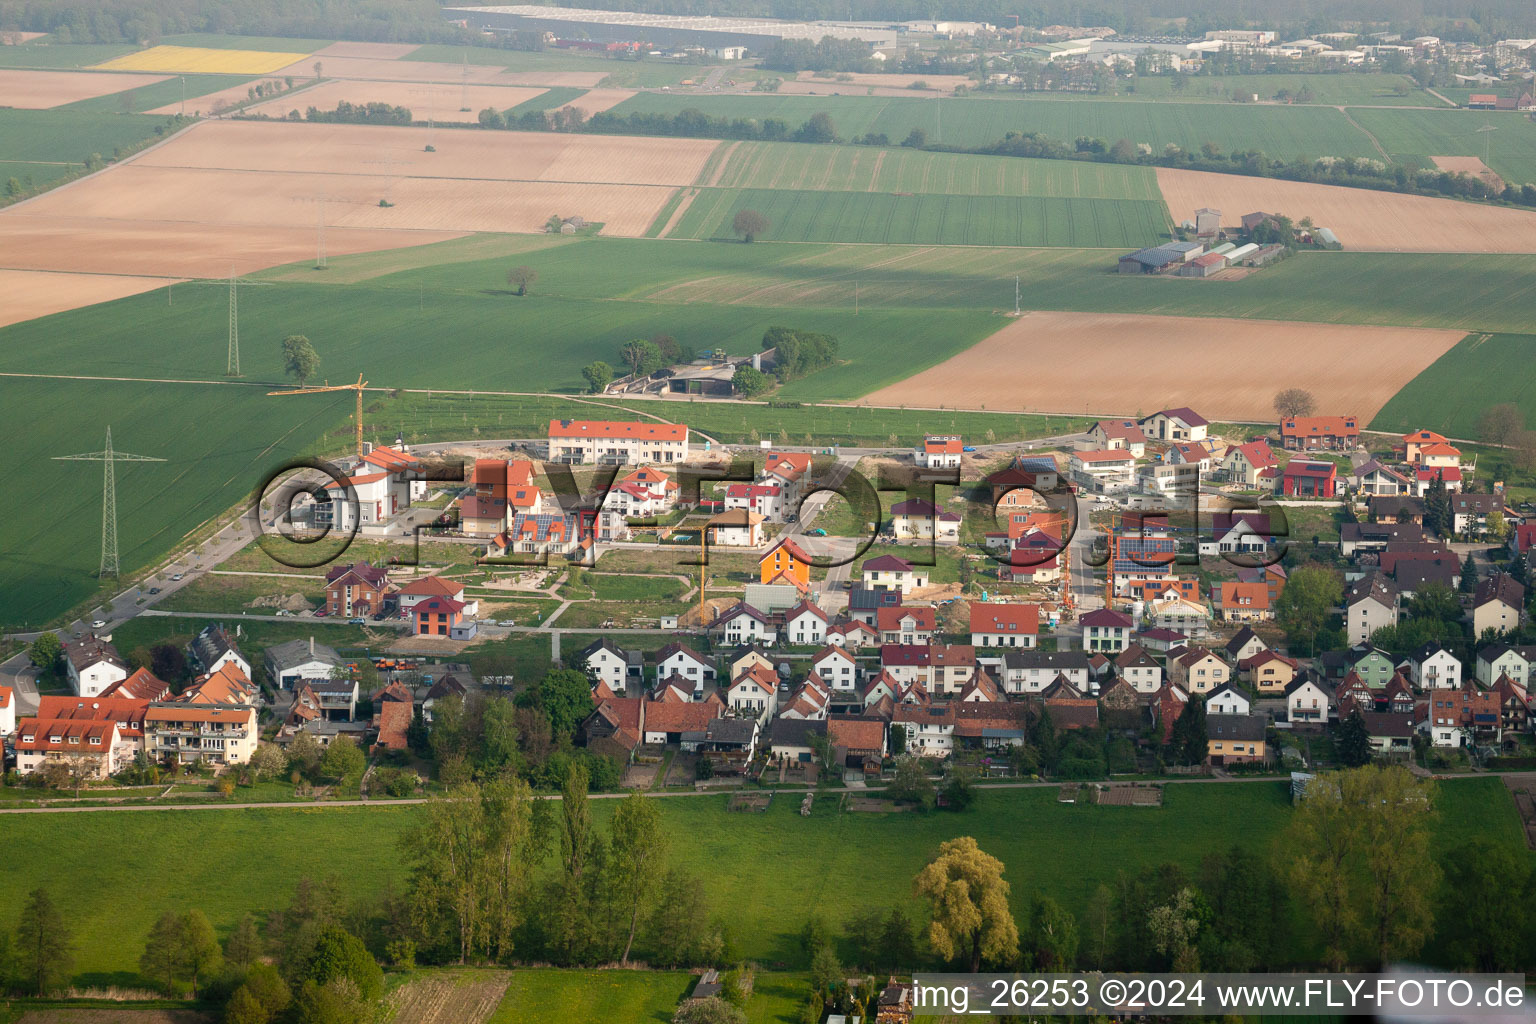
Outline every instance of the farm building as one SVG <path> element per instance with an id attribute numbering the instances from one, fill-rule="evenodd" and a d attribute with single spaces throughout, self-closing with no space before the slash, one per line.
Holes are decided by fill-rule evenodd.
<path id="1" fill-rule="evenodd" d="M 1248 243 L 1237 247 L 1225 254 L 1229 264 L 1234 266 L 1238 265 L 1259 249 L 1258 245 L 1254 243 Z"/>
<path id="2" fill-rule="evenodd" d="M 1198 243 L 1174 242 L 1159 246 L 1140 250 L 1121 257 L 1118 263 L 1118 271 L 1124 274 L 1165 272 L 1198 256 L 1203 250 L 1203 246 Z"/>
<path id="3" fill-rule="evenodd" d="M 1276 243 L 1265 245 L 1246 257 L 1248 264 L 1255 267 L 1264 265 L 1281 257 L 1288 252 L 1286 246 Z"/>
<path id="4" fill-rule="evenodd" d="M 1496 94 L 1471 94 L 1468 99 L 1467 107 L 1471 109 L 1495 109 L 1499 98 Z"/>
<path id="5" fill-rule="evenodd" d="M 1225 255 L 1212 252 L 1200 256 L 1180 267 L 1177 272 L 1179 276 L 1190 277 L 1208 277 L 1226 268 L 1227 262 Z"/>
<path id="6" fill-rule="evenodd" d="M 1323 245 L 1331 247 L 1340 247 L 1340 243 L 1336 235 L 1331 229 L 1324 227 L 1315 228 L 1314 237 L 1317 242 Z"/>
<path id="7" fill-rule="evenodd" d="M 1217 209 L 1203 208 L 1196 211 L 1195 218 L 1196 235 L 1203 238 L 1219 236 L 1221 211 Z"/>

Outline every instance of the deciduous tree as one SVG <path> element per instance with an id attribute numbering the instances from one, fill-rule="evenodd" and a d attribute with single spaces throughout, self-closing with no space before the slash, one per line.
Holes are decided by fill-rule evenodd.
<path id="1" fill-rule="evenodd" d="M 1315 399 L 1311 392 L 1297 387 L 1290 387 L 1277 392 L 1273 401 L 1274 410 L 1281 419 L 1286 419 L 1310 415 L 1315 411 L 1316 405 Z"/>
<path id="2" fill-rule="evenodd" d="M 752 243 L 758 235 L 764 234 L 771 228 L 767 217 L 759 211 L 748 209 L 742 209 L 735 214 L 732 221 L 732 232 L 741 237 L 745 243 Z"/>
<path id="3" fill-rule="evenodd" d="M 1277 603 L 1277 621 L 1291 639 L 1295 649 L 1304 643 L 1310 650 L 1329 613 L 1342 600 L 1343 590 L 1342 578 L 1333 570 L 1322 566 L 1306 565 L 1293 570 Z"/>
<path id="4" fill-rule="evenodd" d="M 518 296 L 524 296 L 537 280 L 538 274 L 534 268 L 525 265 L 513 266 L 508 272 L 507 277 L 508 286 L 514 289 Z"/>
<path id="5" fill-rule="evenodd" d="M 16 934 L 16 959 L 18 974 L 29 989 L 38 995 L 43 995 L 70 976 L 74 968 L 74 944 L 71 929 L 45 889 L 36 887 L 28 896 L 22 908 Z"/>
<path id="6" fill-rule="evenodd" d="M 1480 415 L 1477 426 L 1479 438 L 1487 444 L 1501 447 L 1509 444 L 1525 430 L 1525 416 L 1518 406 L 1512 403 L 1501 403 L 1489 407 Z"/>
<path id="7" fill-rule="evenodd" d="M 914 883 L 915 894 L 929 899 L 932 917 L 928 935 L 933 949 L 944 958 L 964 957 L 972 973 L 979 971 L 984 958 L 994 962 L 1006 962 L 1018 954 L 1019 933 L 1008 906 L 1009 884 L 1003 877 L 1003 862 L 983 852 L 972 837 L 960 837 L 942 843 L 936 856 L 917 876 Z"/>
<path id="8" fill-rule="evenodd" d="M 587 382 L 589 393 L 600 394 L 610 385 L 613 379 L 613 369 L 606 361 L 598 360 L 585 366 L 582 371 L 582 375 Z"/>
<path id="9" fill-rule="evenodd" d="M 281 347 L 282 359 L 285 373 L 295 378 L 301 388 L 317 373 L 320 363 L 320 358 L 309 339 L 302 335 L 289 335 L 282 340 Z"/>
<path id="10" fill-rule="evenodd" d="M 619 899 L 629 914 L 628 930 L 620 964 L 626 967 L 642 913 L 654 893 L 653 882 L 665 858 L 667 844 L 659 813 L 653 801 L 637 791 L 633 791 L 615 810 L 611 827 L 611 867 Z"/>
<path id="11" fill-rule="evenodd" d="M 63 651 L 62 643 L 55 632 L 45 631 L 32 641 L 28 648 L 29 659 L 33 665 L 46 671 L 50 671 L 57 667 L 62 657 Z"/>

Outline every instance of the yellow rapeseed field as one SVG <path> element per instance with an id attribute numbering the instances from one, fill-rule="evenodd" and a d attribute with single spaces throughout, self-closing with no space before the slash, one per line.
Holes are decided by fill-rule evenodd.
<path id="1" fill-rule="evenodd" d="M 148 71 L 182 73 L 269 74 L 304 59 L 308 54 L 304 53 L 204 48 L 161 45 L 119 57 L 96 66 L 100 70 Z"/>

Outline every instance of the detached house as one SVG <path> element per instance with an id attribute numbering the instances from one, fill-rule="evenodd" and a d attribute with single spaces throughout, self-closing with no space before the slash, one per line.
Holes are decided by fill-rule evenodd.
<path id="1" fill-rule="evenodd" d="M 710 628 L 721 632 L 723 642 L 733 645 L 762 643 L 771 644 L 777 641 L 777 630 L 764 613 L 744 602 L 738 602 L 718 617 Z"/>
<path id="2" fill-rule="evenodd" d="M 1525 598 L 1524 587 L 1505 573 L 1499 573 L 1480 581 L 1475 592 L 1472 616 L 1474 637 L 1480 637 L 1489 629 L 1502 634 L 1519 628 Z"/>
<path id="3" fill-rule="evenodd" d="M 882 608 L 877 611 L 877 625 L 881 644 L 926 644 L 932 641 L 936 626 L 936 612 L 934 608 L 925 606 L 899 606 L 892 608 Z"/>
<path id="4" fill-rule="evenodd" d="M 969 621 L 972 645 L 978 647 L 998 647 L 1030 649 L 1035 648 L 1039 627 L 1039 606 L 1032 604 L 1015 604 L 971 602 L 969 609 Z"/>
<path id="5" fill-rule="evenodd" d="M 1207 758 L 1213 766 L 1217 766 L 1265 760 L 1267 751 L 1266 742 L 1267 720 L 1263 714 L 1233 715 L 1208 715 L 1206 717 L 1208 742 Z"/>
<path id="6" fill-rule="evenodd" d="M 1412 489 L 1412 485 L 1406 477 L 1376 460 L 1372 459 L 1354 469 L 1352 476 L 1357 494 L 1368 497 L 1397 497 L 1407 495 Z"/>
<path id="7" fill-rule="evenodd" d="M 705 683 L 715 680 L 716 672 L 713 662 L 692 648 L 678 643 L 670 643 L 656 652 L 657 679 L 680 677 L 688 680 L 694 693 L 701 693 Z"/>
<path id="8" fill-rule="evenodd" d="M 299 639 L 268 647 L 263 653 L 263 662 L 269 679 L 278 690 L 294 689 L 302 680 L 328 679 L 342 659 L 332 647 L 316 643 L 311 636 L 308 640 Z"/>
<path id="9" fill-rule="evenodd" d="M 67 675 L 72 688 L 77 696 L 86 697 L 98 696 L 109 687 L 128 676 L 127 665 L 111 642 L 91 634 L 81 639 L 65 641 L 63 647 Z"/>
<path id="10" fill-rule="evenodd" d="M 1269 649 L 1267 644 L 1246 624 L 1238 630 L 1224 648 L 1229 663 L 1240 664 Z"/>
<path id="11" fill-rule="evenodd" d="M 1117 653 L 1129 646 L 1135 623 L 1129 615 L 1109 609 L 1100 609 L 1082 616 L 1079 621 L 1082 634 L 1082 644 L 1085 651 Z"/>
<path id="12" fill-rule="evenodd" d="M 1332 498 L 1337 494 L 1337 466 L 1333 463 L 1293 458 L 1283 469 L 1281 480 L 1281 490 L 1285 495 L 1299 497 Z"/>
<path id="13" fill-rule="evenodd" d="M 976 674 L 977 669 L 974 648 L 969 645 L 926 644 L 922 645 L 882 645 L 880 653 L 882 668 L 900 683 L 920 683 L 930 694 L 954 694 L 963 690 Z"/>
<path id="14" fill-rule="evenodd" d="M 784 642 L 797 645 L 819 645 L 827 642 L 827 631 L 831 621 L 828 615 L 811 601 L 802 601 L 784 613 L 784 626 L 780 635 Z"/>
<path id="15" fill-rule="evenodd" d="M 1502 676 L 1506 676 L 1515 683 L 1523 687 L 1529 684 L 1532 659 L 1536 654 L 1536 648 L 1511 646 L 1504 644 L 1492 644 L 1480 648 L 1477 655 L 1476 678 L 1486 686 L 1492 686 Z"/>
<path id="16" fill-rule="evenodd" d="M 1088 432 L 1087 450 L 1116 451 L 1123 451 L 1135 458 L 1144 457 L 1147 438 L 1135 420 L 1099 420 Z"/>
<path id="17" fill-rule="evenodd" d="M 913 539 L 933 541 L 948 544 L 958 543 L 962 517 L 956 513 L 939 510 L 933 503 L 924 499 L 910 499 L 899 502 L 892 506 L 892 533 L 897 540 Z"/>
<path id="18" fill-rule="evenodd" d="M 1069 460 L 1069 471 L 1072 481 L 1088 492 L 1100 494 L 1115 494 L 1131 489 L 1135 483 L 1135 456 L 1128 450 L 1073 451 Z"/>
<path id="19" fill-rule="evenodd" d="M 1230 622 L 1254 622 L 1271 620 L 1274 615 L 1269 598 L 1269 589 L 1264 583 L 1229 582 L 1222 583 L 1216 591 L 1214 603 L 1218 615 L 1224 620 Z"/>
<path id="20" fill-rule="evenodd" d="M 963 442 L 959 436 L 927 436 L 917 456 L 917 465 L 929 469 L 947 469 L 960 467 L 963 455 Z"/>
<path id="21" fill-rule="evenodd" d="M 883 555 L 866 560 L 860 569 L 863 588 L 871 590 L 897 591 L 904 596 L 915 589 L 928 586 L 929 574 L 926 568 L 919 568 L 894 555 Z"/>
<path id="22" fill-rule="evenodd" d="M 1284 690 L 1288 720 L 1293 725 L 1325 725 L 1329 719 L 1332 695 L 1319 681 L 1308 675 L 1293 680 Z"/>
<path id="23" fill-rule="evenodd" d="M 326 608 L 330 616 L 340 618 L 364 617 L 385 611 L 385 597 L 389 590 L 388 568 L 363 562 L 347 566 L 333 567 L 326 574 Z"/>
<path id="24" fill-rule="evenodd" d="M 251 676 L 251 664 L 240 651 L 233 638 L 222 625 L 211 625 L 204 628 L 188 646 L 189 658 L 201 674 L 211 674 L 227 664 L 233 664 L 247 677 Z"/>
<path id="25" fill-rule="evenodd" d="M 841 647 L 828 645 L 811 658 L 811 670 L 822 682 L 836 690 L 850 692 L 857 688 L 858 672 L 858 664 L 854 657 Z"/>
<path id="26" fill-rule="evenodd" d="M 1059 680 L 1063 680 L 1079 692 L 1085 692 L 1090 688 L 1091 669 L 1088 657 L 1083 651 L 1068 651 L 1010 650 L 1004 655 L 1003 686 L 1009 694 L 1040 693 Z"/>
<path id="27" fill-rule="evenodd" d="M 743 508 L 736 508 L 722 512 L 709 519 L 705 526 L 710 543 L 721 546 L 756 547 L 763 543 L 765 518 L 762 514 Z"/>
<path id="28" fill-rule="evenodd" d="M 1170 442 L 1200 442 L 1207 438 L 1209 422 L 1187 407 L 1161 410 L 1140 420 L 1137 425 L 1147 438 Z"/>
<path id="29" fill-rule="evenodd" d="M 1279 461 L 1267 442 L 1260 440 L 1230 448 L 1221 464 L 1227 479 L 1251 489 L 1259 488 L 1262 471 L 1278 467 Z"/>
<path id="30" fill-rule="evenodd" d="M 1199 647 L 1191 647 L 1180 653 L 1171 653 L 1167 661 L 1169 681 L 1179 686 L 1187 693 L 1206 696 L 1227 685 L 1232 680 L 1232 672 L 1228 663 L 1210 651 Z"/>
<path id="31" fill-rule="evenodd" d="M 458 604 L 461 616 L 473 618 L 479 614 L 478 599 L 466 597 L 464 584 L 435 576 L 428 576 L 404 585 L 397 591 L 396 602 L 402 618 L 411 619 L 415 617 L 415 610 L 418 605 L 433 598 L 437 598 Z"/>
<path id="32" fill-rule="evenodd" d="M 589 645 L 577 653 L 573 663 L 582 667 L 591 679 L 604 683 L 614 694 L 624 694 L 631 678 L 639 679 L 641 667 L 639 652 L 628 652 L 607 638 L 602 638 Z M 667 677 L 659 674 L 659 678 Z"/>
<path id="33" fill-rule="evenodd" d="M 1408 662 L 1412 681 L 1419 690 L 1448 689 L 1459 688 L 1462 684 L 1462 667 L 1460 661 L 1447 649 L 1435 642 L 1428 642 L 1410 655 Z"/>
<path id="34" fill-rule="evenodd" d="M 1265 651 L 1248 660 L 1242 667 L 1248 672 L 1249 680 L 1261 696 L 1282 696 L 1285 690 L 1296 678 L 1300 671 L 1299 662 L 1272 651 Z"/>
<path id="35" fill-rule="evenodd" d="M 773 669 L 759 665 L 754 665 L 734 678 L 724 689 L 725 701 L 730 708 L 754 713 L 761 717 L 771 717 L 776 707 L 776 697 L 778 685 L 778 675 Z"/>
<path id="36" fill-rule="evenodd" d="M 1138 645 L 1132 644 L 1117 655 L 1114 661 L 1116 675 L 1134 688 L 1137 693 L 1144 695 L 1155 693 L 1163 685 L 1163 668 L 1154 658 Z"/>
<path id="37" fill-rule="evenodd" d="M 1399 592 L 1395 584 L 1377 572 L 1350 584 L 1345 592 L 1346 625 L 1348 637 L 1353 643 L 1368 643 L 1372 634 L 1379 629 L 1397 624 Z"/>
<path id="38" fill-rule="evenodd" d="M 763 584 L 778 583 L 792 583 L 803 593 L 809 590 L 810 582 L 811 556 L 807 554 L 791 539 L 786 538 L 781 540 L 768 550 L 759 561 L 759 582 Z"/>
<path id="39" fill-rule="evenodd" d="M 1212 690 L 1206 697 L 1207 714 L 1222 715 L 1248 715 L 1251 711 L 1252 701 L 1244 691 L 1229 683 Z"/>

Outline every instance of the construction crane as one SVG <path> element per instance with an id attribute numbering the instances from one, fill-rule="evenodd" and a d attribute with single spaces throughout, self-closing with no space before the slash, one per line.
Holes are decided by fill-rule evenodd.
<path id="1" fill-rule="evenodd" d="M 368 384 L 360 373 L 356 384 L 330 386 L 327 380 L 323 386 L 302 387 L 297 389 L 267 392 L 269 396 L 299 395 L 345 391 L 354 391 L 356 395 L 355 426 L 356 454 L 360 460 L 363 456 L 363 424 L 362 413 L 363 393 Z"/>

